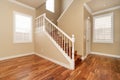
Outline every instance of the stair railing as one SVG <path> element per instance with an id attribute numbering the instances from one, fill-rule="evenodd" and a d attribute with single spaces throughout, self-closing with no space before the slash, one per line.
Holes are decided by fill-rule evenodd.
<path id="1" fill-rule="evenodd" d="M 74 47 L 74 45 L 75 39 L 73 34 L 72 37 L 70 37 L 62 30 L 51 21 L 47 18 L 45 13 L 43 14 L 38 17 L 37 17 L 35 21 L 36 21 L 36 28 L 41 29 L 44 31 L 46 31 L 54 40 L 62 49 L 65 53 L 66 54 L 68 54 L 66 55 L 70 58 L 71 62 L 70 60 L 71 65 L 71 69 L 74 69 L 75 68 L 74 53 L 75 52 Z"/>

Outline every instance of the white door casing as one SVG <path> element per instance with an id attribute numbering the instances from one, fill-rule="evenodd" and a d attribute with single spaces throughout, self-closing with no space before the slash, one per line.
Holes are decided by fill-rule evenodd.
<path id="1" fill-rule="evenodd" d="M 86 21 L 86 56 L 90 53 L 91 41 L 91 24 L 89 16 L 88 19 Z"/>

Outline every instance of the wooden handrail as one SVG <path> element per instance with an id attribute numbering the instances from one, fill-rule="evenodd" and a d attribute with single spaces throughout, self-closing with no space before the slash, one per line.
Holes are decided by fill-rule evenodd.
<path id="1" fill-rule="evenodd" d="M 68 36 L 65 32 L 58 27 L 51 21 L 46 17 L 45 18 L 46 20 L 50 22 L 53 26 L 54 27 L 63 34 L 70 40 L 73 42 L 72 38 Z"/>

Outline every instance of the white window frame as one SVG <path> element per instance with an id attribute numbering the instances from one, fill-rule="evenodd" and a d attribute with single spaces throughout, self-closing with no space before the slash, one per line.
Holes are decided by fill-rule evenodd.
<path id="1" fill-rule="evenodd" d="M 55 11 L 55 0 L 53 0 L 53 5 L 50 4 L 48 7 L 49 2 L 48 4 L 49 0 L 46 0 L 46 10 L 47 10 L 54 13 Z M 54 7 L 52 8 L 54 9 L 50 9 L 50 6 Z"/>
<path id="2" fill-rule="evenodd" d="M 104 14 L 102 15 L 94 16 L 93 19 L 93 42 L 96 43 L 113 43 L 114 41 L 114 16 L 113 12 L 111 13 Z M 105 40 L 95 40 L 95 32 L 94 34 L 95 28 L 95 24 L 94 26 L 95 22 L 95 19 L 100 17 L 109 16 L 109 14 L 112 18 L 112 22 L 111 23 L 112 29 L 111 27 L 112 31 L 112 35 L 111 33 L 112 39 L 107 41 Z"/>
<path id="3" fill-rule="evenodd" d="M 32 33 L 33 29 L 33 17 L 30 15 L 19 12 L 15 11 L 13 11 L 13 43 L 31 43 L 33 40 L 33 33 L 32 35 L 33 31 Z M 15 15 L 18 14 L 32 18 L 31 19 L 31 26 L 30 35 L 30 39 L 28 40 L 22 40 L 20 41 L 16 40 L 16 32 L 15 19 Z"/>

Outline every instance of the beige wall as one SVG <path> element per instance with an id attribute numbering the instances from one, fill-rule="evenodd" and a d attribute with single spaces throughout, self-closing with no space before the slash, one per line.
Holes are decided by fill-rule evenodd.
<path id="1" fill-rule="evenodd" d="M 40 55 L 45 56 L 56 61 L 58 61 L 62 63 L 70 66 L 69 62 L 67 60 L 62 54 L 56 47 L 52 42 L 48 36 L 43 32 L 38 32 L 40 33 L 36 33 L 35 36 L 35 52 L 39 53 Z"/>
<path id="2" fill-rule="evenodd" d="M 61 13 L 61 0 L 55 0 L 55 12 L 53 13 L 45 9 L 45 3 L 38 8 L 36 10 L 36 17 L 42 15 L 40 14 L 46 13 L 47 17 L 53 22 L 56 24 L 57 24 L 57 20 L 59 17 Z"/>
<path id="3" fill-rule="evenodd" d="M 114 12 L 114 43 L 113 44 L 107 43 L 106 44 L 102 43 L 93 43 L 92 41 L 92 51 L 95 52 L 99 52 L 103 53 L 116 55 L 120 55 L 120 9 L 116 9 L 118 10 L 110 11 L 110 12 Z M 105 12 L 108 13 L 109 13 L 109 12 Z M 106 13 L 101 13 L 104 14 Z M 98 15 L 100 15 L 99 13 Z"/>
<path id="4" fill-rule="evenodd" d="M 61 4 L 62 2 L 61 8 L 61 12 L 63 12 L 70 4 L 73 0 L 60 0 L 62 1 Z"/>
<path id="5" fill-rule="evenodd" d="M 70 37 L 73 33 L 75 36 L 75 50 L 79 51 L 78 52 L 78 54 L 83 55 L 84 51 L 84 25 L 85 27 L 84 22 L 84 8 L 83 4 L 88 0 L 74 0 L 70 7 L 69 8 L 59 21 L 58 24 L 58 26 L 68 34 L 69 34 Z"/>
<path id="6" fill-rule="evenodd" d="M 23 13 L 28 14 L 33 16 L 33 20 L 35 16 L 35 11 L 28 9 L 27 9 L 24 7 L 19 6 L 15 4 L 8 2 L 8 0 L 0 0 L 0 58 L 2 57 L 6 57 L 20 54 L 29 53 L 34 51 L 34 39 L 32 43 L 18 44 L 13 43 L 13 11 L 17 11 Z M 33 26 L 34 28 L 34 23 Z"/>

